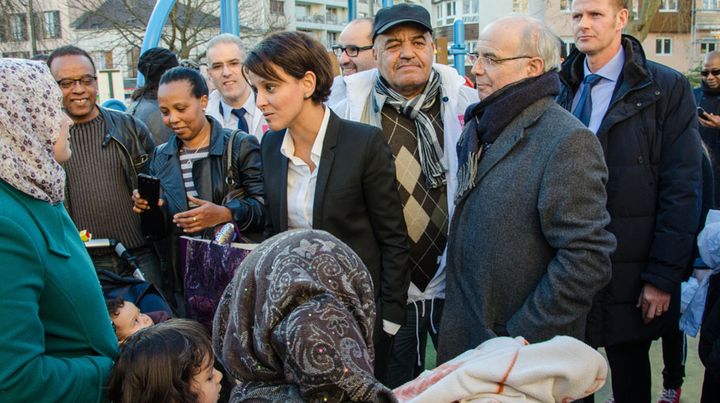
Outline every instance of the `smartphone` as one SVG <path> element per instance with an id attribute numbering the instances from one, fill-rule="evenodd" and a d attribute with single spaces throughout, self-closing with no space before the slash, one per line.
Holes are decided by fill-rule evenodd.
<path id="1" fill-rule="evenodd" d="M 706 113 L 706 111 L 701 107 L 697 107 L 697 112 L 698 116 L 703 117 Z"/>
<path id="2" fill-rule="evenodd" d="M 138 192 L 140 193 L 140 197 L 147 201 L 151 209 L 157 207 L 160 194 L 160 180 L 156 177 L 140 173 L 142 174 L 138 174 Z"/>

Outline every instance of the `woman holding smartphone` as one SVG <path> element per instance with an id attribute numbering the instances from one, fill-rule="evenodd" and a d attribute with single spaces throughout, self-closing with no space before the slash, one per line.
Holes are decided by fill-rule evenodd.
<path id="1" fill-rule="evenodd" d="M 407 268 L 407 233 L 395 179 L 395 169 L 391 153 L 378 128 L 341 119 L 323 104 L 328 98 L 333 77 L 331 60 L 321 43 L 300 32 L 281 32 L 264 39 L 246 57 L 244 72 L 256 94 L 257 107 L 261 110 L 271 130 L 265 134 L 262 144 L 262 159 L 266 168 L 263 172 L 268 217 L 267 236 L 291 229 L 321 229 L 329 232 L 347 244 L 359 255 L 371 274 L 380 322 L 375 326 L 378 355 L 383 354 L 388 339 L 384 333 L 394 333 L 394 324 L 403 324 L 409 276 Z"/>
<path id="2" fill-rule="evenodd" d="M 171 261 L 174 275 L 174 292 L 180 292 L 182 283 L 178 267 L 177 239 L 182 235 L 213 237 L 213 228 L 220 224 L 234 222 L 243 234 L 261 231 L 264 226 L 263 191 L 259 145 L 256 138 L 245 133 L 222 128 L 220 124 L 204 112 L 208 98 L 208 89 L 200 73 L 189 68 L 177 67 L 164 73 L 160 80 L 158 91 L 158 102 L 164 123 L 174 131 L 167 143 L 156 147 L 147 173 L 160 179 L 161 197 L 158 204 L 165 214 L 167 238 L 163 244 L 165 262 Z M 135 190 L 133 197 L 135 213 L 142 213 L 150 208 L 147 201 Z M 231 147 L 232 167 L 235 185 L 228 184 L 227 147 Z"/>

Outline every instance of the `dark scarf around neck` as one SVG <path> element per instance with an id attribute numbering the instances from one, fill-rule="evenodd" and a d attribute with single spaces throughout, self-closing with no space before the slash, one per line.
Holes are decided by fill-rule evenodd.
<path id="1" fill-rule="evenodd" d="M 539 100 L 546 97 L 555 97 L 560 91 L 560 83 L 557 71 L 552 70 L 540 76 L 525 79 L 507 86 L 489 96 L 477 104 L 469 106 L 465 114 L 465 122 L 470 122 L 474 118 L 474 130 L 465 130 L 462 135 L 457 145 L 458 155 L 458 186 L 456 196 L 456 203 L 476 185 L 477 168 L 484 150 L 490 145 L 495 142 L 504 129 L 528 107 Z"/>

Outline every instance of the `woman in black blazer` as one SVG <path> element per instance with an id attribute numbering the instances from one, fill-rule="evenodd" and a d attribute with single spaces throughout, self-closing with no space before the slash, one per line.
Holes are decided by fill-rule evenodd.
<path id="1" fill-rule="evenodd" d="M 409 276 L 407 268 L 407 233 L 395 179 L 395 168 L 391 153 L 378 128 L 341 119 L 322 103 L 328 99 L 333 78 L 332 61 L 322 45 L 308 35 L 297 32 L 281 32 L 264 39 L 246 57 L 244 73 L 256 94 L 257 107 L 261 110 L 271 130 L 263 138 L 261 148 L 264 170 L 263 174 L 268 217 L 267 236 L 290 229 L 309 228 L 326 230 L 350 246 L 362 259 L 372 276 L 379 318 L 383 319 L 383 331 L 393 334 L 396 326 L 403 323 Z"/>

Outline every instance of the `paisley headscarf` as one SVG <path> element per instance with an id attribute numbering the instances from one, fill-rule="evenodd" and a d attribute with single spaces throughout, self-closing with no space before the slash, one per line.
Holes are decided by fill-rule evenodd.
<path id="1" fill-rule="evenodd" d="M 34 198 L 54 203 L 62 202 L 64 196 L 65 174 L 63 169 L 55 159 L 53 149 L 59 134 L 63 119 L 62 102 L 62 93 L 46 65 L 28 60 L 0 58 L 0 178 L 18 190 Z"/>
<path id="2" fill-rule="evenodd" d="M 246 257 L 225 291 L 215 316 L 213 332 L 213 347 L 216 355 L 237 383 L 232 392 L 231 401 L 280 401 L 287 402 L 318 401 L 393 401 L 392 393 L 373 377 L 373 348 L 372 339 L 375 311 L 371 277 L 357 254 L 350 248 L 327 232 L 314 230 L 300 230 L 281 233 L 265 241 Z"/>

